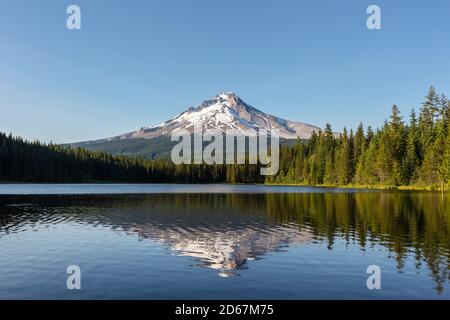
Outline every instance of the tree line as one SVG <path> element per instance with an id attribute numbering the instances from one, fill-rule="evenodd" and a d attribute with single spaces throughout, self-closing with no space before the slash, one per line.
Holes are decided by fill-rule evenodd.
<path id="1" fill-rule="evenodd" d="M 53 144 L 43 144 L 38 141 L 28 142 L 19 137 L 0 133 L 0 181 L 31 182 L 89 182 L 102 181 L 121 182 L 166 183 L 260 183 L 265 181 L 259 174 L 259 165 L 208 165 L 204 164 L 196 165 L 175 165 L 169 160 L 162 159 L 156 160 L 149 160 L 144 158 L 112 155 L 104 152 L 97 152 L 89 151 L 83 148 L 74 148 Z"/>
<path id="2" fill-rule="evenodd" d="M 370 126 L 365 130 L 362 123 L 358 127 L 355 133 L 344 128 L 343 132 L 336 137 L 329 123 L 324 130 L 312 135 L 310 140 L 305 143 L 298 143 L 293 147 L 282 147 L 280 158 L 280 170 L 277 176 L 269 177 L 268 181 L 274 183 L 293 183 L 315 185 L 344 185 L 399 186 L 404 185 L 441 186 L 448 185 L 450 181 L 450 106 L 448 98 L 443 94 L 439 95 L 431 86 L 418 115 L 414 109 L 410 113 L 408 124 L 404 121 L 396 104 L 392 108 L 392 112 L 389 118 L 380 129 L 373 131 Z"/>
<path id="3" fill-rule="evenodd" d="M 393 105 L 391 115 L 381 128 L 375 131 L 360 124 L 356 131 L 344 129 L 339 135 L 333 132 L 331 125 L 327 124 L 325 129 L 316 133 L 307 141 L 299 141 L 292 146 L 282 146 L 280 150 L 280 169 L 277 175 L 264 177 L 260 175 L 259 165 L 176 165 L 167 159 L 151 160 L 135 157 L 117 156 L 102 152 L 89 151 L 83 148 L 74 148 L 53 144 L 44 144 L 37 141 L 29 142 L 17 137 L 0 133 L 0 181 L 35 182 L 77 182 L 100 181 L 130 182 L 171 183 L 286 183 L 314 185 L 337 185 L 396 186 L 405 185 L 442 186 L 450 184 L 450 102 L 444 94 L 439 95 L 432 86 L 418 114 L 412 109 L 408 123 L 404 121 L 397 106 Z"/>

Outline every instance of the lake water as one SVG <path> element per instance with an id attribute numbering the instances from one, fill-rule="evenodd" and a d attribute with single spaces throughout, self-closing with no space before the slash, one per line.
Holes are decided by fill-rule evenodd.
<path id="1" fill-rule="evenodd" d="M 205 185 L 95 185 L 3 184 L 0 189 L 0 299 L 343 299 L 450 299 L 450 194 L 427 192 L 366 191 L 300 187 Z M 77 264 L 81 270 L 81 290 L 68 290 L 66 267 Z M 365 282 L 369 276 L 366 271 L 371 264 L 381 269 L 381 290 L 369 290 Z"/>

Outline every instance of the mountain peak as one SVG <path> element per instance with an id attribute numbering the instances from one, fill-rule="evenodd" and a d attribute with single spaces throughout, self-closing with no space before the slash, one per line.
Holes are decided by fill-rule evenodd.
<path id="1" fill-rule="evenodd" d="M 151 139 L 163 136 L 169 136 L 179 130 L 186 130 L 192 133 L 195 126 L 201 124 L 204 130 L 209 129 L 215 129 L 224 132 L 230 129 L 236 130 L 246 136 L 249 129 L 256 130 L 264 130 L 269 131 L 273 129 L 278 129 L 280 138 L 287 139 L 306 139 L 310 138 L 313 132 L 318 132 L 320 128 L 304 123 L 287 120 L 268 114 L 253 107 L 246 103 L 236 94 L 232 92 L 220 92 L 212 99 L 203 101 L 199 106 L 189 108 L 180 114 L 157 126 L 143 127 L 139 130 L 103 140 L 100 141 L 122 140 L 140 138 Z"/>
<path id="2" fill-rule="evenodd" d="M 245 104 L 243 100 L 233 92 L 223 92 L 216 94 L 212 99 L 203 101 L 203 102 L 199 107 L 195 108 L 192 107 L 187 110 L 188 111 L 192 112 L 193 111 L 199 110 L 213 106 L 217 108 L 227 107 L 233 109 L 237 111 L 236 108 L 239 105 L 243 105 Z"/>
<path id="3" fill-rule="evenodd" d="M 269 131 L 272 129 L 278 129 L 281 138 L 290 139 L 295 139 L 299 138 L 304 139 L 309 138 L 313 132 L 317 132 L 319 128 L 304 123 L 291 121 L 279 118 L 263 112 L 251 106 L 242 100 L 238 95 L 233 92 L 220 92 L 211 99 L 203 101 L 198 107 L 191 107 L 177 116 L 157 126 L 151 127 L 145 127 L 139 131 L 121 137 L 121 138 L 140 137 L 151 139 L 158 136 L 165 135 L 169 135 L 181 129 L 193 131 L 195 126 L 201 124 L 204 130 L 209 129 L 216 129 L 224 132 L 229 129 L 236 130 L 245 134 L 249 129 L 258 130 L 263 129 Z"/>
<path id="4" fill-rule="evenodd" d="M 212 100 L 206 101 L 204 102 L 206 102 L 205 106 L 211 106 L 209 105 L 214 104 L 219 108 L 224 107 L 229 108 L 237 112 L 238 113 L 240 113 L 244 111 L 249 112 L 252 107 L 251 107 L 247 104 L 236 94 L 232 92 L 221 92 L 216 95 Z"/>
<path id="5" fill-rule="evenodd" d="M 218 93 L 215 97 L 217 99 L 227 100 L 240 99 L 235 93 L 231 92 L 220 92 L 222 93 Z"/>

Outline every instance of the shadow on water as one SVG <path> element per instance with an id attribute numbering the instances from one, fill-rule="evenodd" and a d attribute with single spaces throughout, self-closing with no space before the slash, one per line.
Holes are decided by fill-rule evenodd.
<path id="1" fill-rule="evenodd" d="M 437 193 L 391 192 L 372 192 L 366 193 L 235 194 L 164 194 L 142 195 L 90 195 L 0 196 L 0 241 L 5 234 L 18 233 L 47 224 L 71 223 L 107 227 L 116 232 L 137 236 L 142 240 L 148 239 L 161 244 L 174 254 L 192 257 L 198 266 L 216 269 L 222 277 L 238 275 L 240 270 L 249 268 L 250 261 L 263 258 L 267 253 L 287 250 L 292 246 L 313 242 L 325 244 L 329 250 L 333 250 L 338 240 L 357 246 L 363 251 L 377 244 L 385 247 L 396 261 L 397 269 L 402 271 L 408 259 L 413 259 L 417 269 L 427 269 L 438 293 L 442 292 L 445 284 L 450 278 L 450 196 Z"/>

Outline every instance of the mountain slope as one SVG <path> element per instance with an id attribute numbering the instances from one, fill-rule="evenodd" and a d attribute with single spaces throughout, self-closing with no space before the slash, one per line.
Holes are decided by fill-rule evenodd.
<path id="1" fill-rule="evenodd" d="M 230 129 L 234 129 L 243 134 L 249 129 L 257 130 L 262 129 L 269 131 L 278 128 L 280 139 L 284 140 L 309 139 L 313 132 L 318 132 L 319 127 L 314 126 L 300 122 L 291 121 L 267 114 L 253 107 L 246 103 L 234 93 L 220 93 L 210 100 L 206 100 L 198 107 L 191 107 L 181 114 L 157 126 L 143 127 L 138 130 L 110 138 L 92 141 L 76 143 L 71 146 L 84 147 L 91 150 L 109 152 L 115 154 L 143 155 L 149 158 L 156 158 L 162 155 L 167 156 L 174 144 L 170 139 L 171 134 L 181 129 L 185 129 L 192 133 L 195 125 L 201 123 L 204 130 L 209 129 L 217 129 L 223 132 Z"/>

